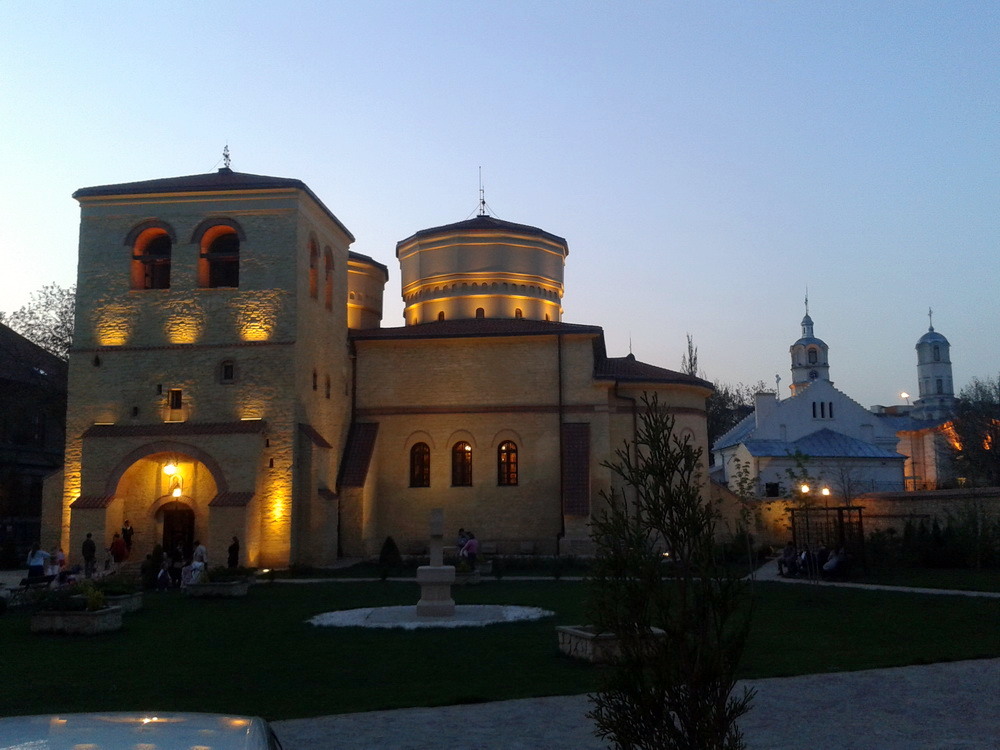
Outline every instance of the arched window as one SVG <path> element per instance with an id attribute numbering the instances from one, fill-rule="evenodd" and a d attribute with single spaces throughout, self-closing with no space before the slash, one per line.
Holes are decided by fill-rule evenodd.
<path id="1" fill-rule="evenodd" d="M 941 360 L 940 345 L 934 345 L 933 350 L 933 359 L 936 363 Z"/>
<path id="2" fill-rule="evenodd" d="M 334 263 L 332 253 L 329 248 L 326 248 L 324 254 L 324 291 L 325 309 L 329 310 L 333 310 L 333 287 Z"/>
<path id="3" fill-rule="evenodd" d="M 205 232 L 201 245 L 202 249 L 199 261 L 199 279 L 201 286 L 211 288 L 239 287 L 239 262 L 240 240 L 236 231 L 229 226 L 219 225 Z"/>
<path id="4" fill-rule="evenodd" d="M 472 448 L 470 444 L 461 440 L 452 447 L 452 486 L 472 486 Z"/>
<path id="5" fill-rule="evenodd" d="M 310 240 L 309 253 L 309 296 L 316 299 L 318 295 L 318 275 L 319 253 L 318 249 L 314 240 Z"/>
<path id="6" fill-rule="evenodd" d="M 132 289 L 168 289 L 170 285 L 172 243 L 171 238 L 165 229 L 157 227 L 145 230 L 137 237 L 133 245 L 132 264 Z"/>
<path id="7" fill-rule="evenodd" d="M 410 451 L 410 487 L 430 487 L 430 449 L 426 443 L 421 442 L 414 445 Z"/>
<path id="8" fill-rule="evenodd" d="M 485 314 L 483 308 L 477 308 L 475 314 L 476 319 L 483 319 Z"/>
<path id="9" fill-rule="evenodd" d="M 439 311 L 437 317 L 438 322 L 446 320 L 445 319 L 445 315 L 444 311 Z"/>
<path id="10" fill-rule="evenodd" d="M 515 309 L 515 319 L 521 319 L 522 317 L 522 311 L 520 308 L 516 308 L 518 309 Z"/>
<path id="11" fill-rule="evenodd" d="M 816 364 L 818 360 L 818 354 L 816 349 L 810 348 L 808 351 L 808 364 Z"/>
<path id="12" fill-rule="evenodd" d="M 499 445 L 498 450 L 497 471 L 498 469 L 498 485 L 503 486 L 513 486 L 518 484 L 517 445 L 511 441 L 504 441 Z"/>

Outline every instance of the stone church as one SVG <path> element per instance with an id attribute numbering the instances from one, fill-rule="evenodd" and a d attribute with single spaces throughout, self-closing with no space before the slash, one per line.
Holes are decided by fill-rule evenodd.
<path id="1" fill-rule="evenodd" d="M 106 544 L 127 518 L 136 530 L 135 549 L 143 557 L 156 543 L 189 545 L 196 538 L 208 546 L 210 563 L 221 562 L 233 535 L 242 543 L 241 563 L 260 566 L 328 565 L 340 557 L 373 556 L 391 534 L 405 554 L 425 549 L 429 510 L 443 507 L 448 528 L 466 527 L 497 553 L 569 553 L 589 551 L 588 523 L 612 477 L 602 465 L 633 433 L 642 394 L 653 392 L 676 417 L 678 430 L 706 448 L 705 402 L 710 383 L 626 357 L 608 357 L 601 327 L 562 322 L 567 240 L 537 228 L 497 219 L 483 212 L 466 221 L 416 232 L 397 244 L 405 326 L 381 327 L 387 266 L 349 249 L 354 238 L 341 220 L 300 180 L 233 172 L 227 166 L 214 173 L 79 189 L 81 216 L 75 339 L 70 364 L 65 469 L 46 486 L 42 540 L 59 539 L 73 560 L 87 532 Z"/>

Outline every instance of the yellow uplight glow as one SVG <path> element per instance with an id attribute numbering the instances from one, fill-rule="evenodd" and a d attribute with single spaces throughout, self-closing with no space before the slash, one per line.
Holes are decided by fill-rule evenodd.
<path id="1" fill-rule="evenodd" d="M 169 476 L 171 476 L 177 473 L 178 469 L 177 465 L 172 460 L 166 464 L 163 469 L 163 472 Z"/>

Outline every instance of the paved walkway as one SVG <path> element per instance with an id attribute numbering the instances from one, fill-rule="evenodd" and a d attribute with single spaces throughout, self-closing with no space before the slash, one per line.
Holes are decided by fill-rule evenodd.
<path id="1" fill-rule="evenodd" d="M 897 750 L 964 749 L 987 750 L 1000 748 L 1000 658 L 910 667 L 759 680 L 739 683 L 757 689 L 752 711 L 739 722 L 750 750 Z M 275 722 L 275 730 L 287 750 L 422 750 L 432 748 L 460 748 L 464 750 L 598 750 L 608 747 L 592 734 L 592 723 L 585 716 L 590 704 L 586 696 L 562 696 L 434 708 L 418 708 L 360 713 Z"/>

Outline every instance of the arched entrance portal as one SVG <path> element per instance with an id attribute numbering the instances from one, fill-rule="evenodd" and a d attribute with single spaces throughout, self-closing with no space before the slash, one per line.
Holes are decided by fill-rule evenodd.
<path id="1" fill-rule="evenodd" d="M 115 513 L 122 519 L 112 518 L 112 529 L 128 518 L 135 529 L 132 557 L 139 560 L 153 551 L 155 545 L 162 544 L 165 551 L 172 554 L 180 542 L 186 560 L 190 557 L 195 539 L 206 541 L 211 537 L 209 504 L 219 491 L 216 475 L 207 462 L 213 460 L 201 451 L 190 446 L 160 443 L 134 456 L 128 456 L 113 490 L 114 498 L 121 501 Z"/>
<path id="2" fill-rule="evenodd" d="M 174 501 L 161 506 L 157 513 L 157 521 L 162 527 L 162 538 L 161 542 L 164 550 L 171 554 L 180 546 L 183 553 L 183 559 L 189 559 L 193 550 L 195 527 L 195 514 L 191 507 L 181 502 Z"/>

